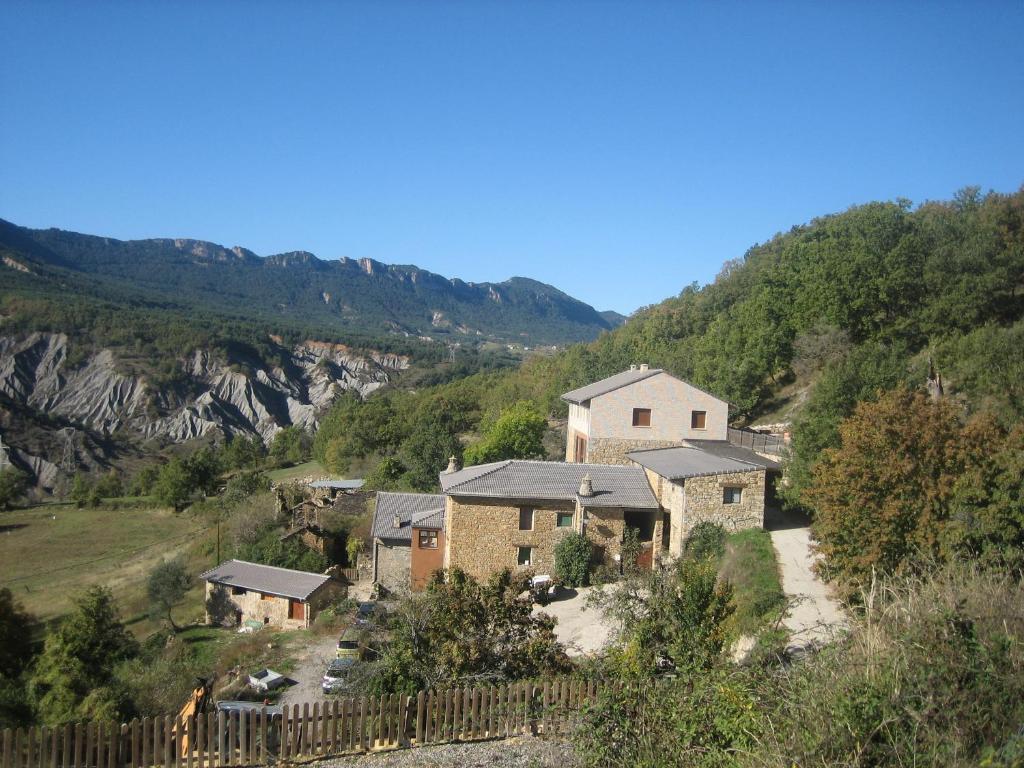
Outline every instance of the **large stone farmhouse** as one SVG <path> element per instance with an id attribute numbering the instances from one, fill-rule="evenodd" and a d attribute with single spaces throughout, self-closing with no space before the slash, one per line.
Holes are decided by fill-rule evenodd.
<path id="1" fill-rule="evenodd" d="M 373 526 L 375 580 L 391 591 L 422 588 L 434 569 L 457 567 L 481 579 L 502 568 L 528 568 L 539 574 L 554 572 L 554 547 L 570 531 L 582 532 L 593 542 L 596 561 L 620 567 L 625 528 L 636 528 L 642 545 L 638 562 L 643 568 L 681 555 L 688 534 L 700 521 L 714 522 L 729 530 L 763 526 L 766 500 L 780 466 L 775 460 L 730 442 L 729 404 L 657 368 L 635 367 L 563 395 L 569 406 L 565 462 L 510 460 L 458 469 L 453 463 L 440 477 L 441 494 L 379 494 Z"/>

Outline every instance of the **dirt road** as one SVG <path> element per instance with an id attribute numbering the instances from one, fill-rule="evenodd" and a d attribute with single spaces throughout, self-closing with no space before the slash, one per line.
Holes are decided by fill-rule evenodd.
<path id="1" fill-rule="evenodd" d="M 322 678 L 329 662 L 335 657 L 337 645 L 337 637 L 333 634 L 320 638 L 316 638 L 304 648 L 296 659 L 296 667 L 289 677 L 297 683 L 287 688 L 282 695 L 279 704 L 286 705 L 318 701 L 324 701 L 326 698 L 321 687 Z"/>

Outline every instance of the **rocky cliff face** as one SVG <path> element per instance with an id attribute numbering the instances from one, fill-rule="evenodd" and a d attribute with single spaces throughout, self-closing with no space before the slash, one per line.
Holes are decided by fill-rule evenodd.
<path id="1" fill-rule="evenodd" d="M 26 446 L 18 425 L 31 421 L 37 432 L 72 427 L 92 436 L 98 447 L 111 435 L 131 441 L 154 439 L 176 443 L 211 435 L 257 434 L 267 443 L 284 426 L 297 425 L 312 431 L 319 415 L 341 391 L 354 390 L 364 396 L 386 383 L 396 373 L 408 367 L 408 360 L 402 356 L 376 353 L 358 354 L 346 346 L 309 341 L 289 349 L 280 348 L 277 365 L 251 358 L 230 361 L 200 350 L 180 361 L 184 374 L 174 387 L 157 387 L 147 375 L 127 373 L 111 350 L 103 349 L 74 365 L 68 364 L 68 339 L 62 334 L 37 333 L 21 338 L 0 336 L 0 397 L 9 413 L 3 424 L 3 440 L 11 460 L 49 486 L 62 457 L 35 453 Z M 106 457 L 92 456 L 101 463 Z"/>

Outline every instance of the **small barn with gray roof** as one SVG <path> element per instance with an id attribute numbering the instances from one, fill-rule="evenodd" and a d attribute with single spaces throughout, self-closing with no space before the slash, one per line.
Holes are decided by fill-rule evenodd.
<path id="1" fill-rule="evenodd" d="M 229 560 L 199 576 L 206 581 L 206 603 L 207 623 L 218 624 L 262 626 L 269 625 L 291 629 L 308 627 L 320 609 L 345 595 L 346 587 L 328 574 L 319 574 L 271 566 L 239 560 Z"/>

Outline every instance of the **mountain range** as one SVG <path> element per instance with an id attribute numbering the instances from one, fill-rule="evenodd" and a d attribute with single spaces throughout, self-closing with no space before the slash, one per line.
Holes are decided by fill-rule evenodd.
<path id="1" fill-rule="evenodd" d="M 186 310 L 238 314 L 249 318 L 331 330 L 335 335 L 358 334 L 372 337 L 386 335 L 462 341 L 485 340 L 533 345 L 569 343 L 592 339 L 622 323 L 625 318 L 613 312 L 601 312 L 549 285 L 520 276 L 498 283 L 474 283 L 442 276 L 410 265 L 391 265 L 368 259 L 323 260 L 304 250 L 261 257 L 241 246 L 229 247 L 195 239 L 153 239 L 125 241 L 54 229 L 27 229 L 0 219 L 0 256 L 6 283 L 118 302 L 129 301 Z"/>

